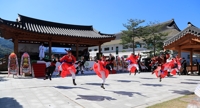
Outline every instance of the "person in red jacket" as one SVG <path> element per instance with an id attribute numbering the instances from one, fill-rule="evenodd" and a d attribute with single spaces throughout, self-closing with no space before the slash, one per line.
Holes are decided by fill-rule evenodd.
<path id="1" fill-rule="evenodd" d="M 139 57 L 140 57 L 140 53 L 137 54 L 139 55 L 136 55 L 132 53 L 126 60 L 126 61 L 129 60 L 130 61 L 130 65 L 128 67 L 128 71 L 130 71 L 130 76 L 131 74 L 131 73 L 135 73 L 136 76 L 136 68 L 139 73 L 139 69 L 138 64 L 137 62 Z"/>
<path id="2" fill-rule="evenodd" d="M 73 56 L 71 51 L 70 50 L 66 51 L 69 52 L 59 60 L 62 62 L 63 62 L 62 67 L 61 77 L 63 78 L 70 74 L 72 75 L 73 83 L 75 85 L 76 85 L 75 80 L 76 67 L 74 65 L 76 61 L 76 58 Z"/>
<path id="3" fill-rule="evenodd" d="M 101 78 L 102 78 L 103 82 L 101 86 L 101 88 L 105 89 L 104 85 L 105 83 L 105 81 L 109 74 L 109 70 L 107 69 L 106 68 L 106 64 L 107 66 L 106 60 L 104 56 L 102 56 L 100 60 L 97 60 L 97 63 L 94 63 L 93 68 L 93 69 L 97 75 Z"/>

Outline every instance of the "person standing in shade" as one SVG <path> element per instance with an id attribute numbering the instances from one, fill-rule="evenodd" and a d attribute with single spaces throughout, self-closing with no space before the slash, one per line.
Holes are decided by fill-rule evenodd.
<path id="1" fill-rule="evenodd" d="M 44 49 L 45 50 L 42 42 L 41 45 L 39 47 L 39 57 L 41 61 L 45 56 L 45 53 Z"/>
<path id="2" fill-rule="evenodd" d="M 83 73 L 84 69 L 84 65 L 85 61 L 84 57 L 81 57 L 81 60 L 76 63 L 78 64 L 76 74 L 80 73 L 78 72 L 81 71 L 81 74 L 85 74 Z"/>
<path id="3" fill-rule="evenodd" d="M 181 64 L 181 65 L 183 69 L 182 73 L 184 74 L 182 75 L 187 75 L 187 71 L 186 66 L 187 68 L 187 63 L 184 57 L 183 60 Z"/>

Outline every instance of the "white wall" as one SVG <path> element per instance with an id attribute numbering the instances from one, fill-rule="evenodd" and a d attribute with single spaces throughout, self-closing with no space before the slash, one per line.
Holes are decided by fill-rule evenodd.
<path id="1" fill-rule="evenodd" d="M 111 54 L 115 56 L 117 56 L 116 53 L 116 47 L 118 47 L 118 56 L 120 57 L 125 56 L 129 56 L 133 51 L 133 49 L 132 48 L 124 49 L 123 50 L 123 46 L 119 44 L 117 45 L 112 45 L 104 46 L 100 47 L 102 48 L 102 51 L 100 51 L 104 54 L 102 55 L 109 56 L 109 54 Z M 90 55 L 93 59 L 96 55 L 97 52 L 98 54 L 99 49 L 98 51 L 98 46 L 93 46 L 95 47 L 89 47 L 88 49 L 90 52 Z M 146 48 L 135 48 L 135 54 L 138 54 L 140 51 L 140 53 L 142 56 L 142 58 L 146 58 L 147 56 L 147 54 L 143 54 L 143 52 L 147 52 L 151 50 L 147 50 Z M 109 46 L 109 50 L 107 51 L 104 50 L 104 48 L 108 48 Z M 94 49 L 97 49 L 97 51 L 94 51 Z M 90 51 L 91 49 L 93 51 Z"/>
<path id="2" fill-rule="evenodd" d="M 18 52 L 31 52 L 36 53 L 34 52 L 38 53 L 39 52 L 39 48 L 40 44 L 31 44 L 23 43 L 19 43 L 18 46 Z"/>
<path id="3" fill-rule="evenodd" d="M 78 50 L 81 51 L 82 51 L 88 47 L 78 47 Z M 71 50 L 76 51 L 76 46 L 72 46 L 71 49 Z"/>

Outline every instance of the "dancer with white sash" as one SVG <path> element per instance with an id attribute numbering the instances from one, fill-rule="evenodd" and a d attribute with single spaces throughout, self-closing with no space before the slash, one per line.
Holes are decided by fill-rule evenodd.
<path id="1" fill-rule="evenodd" d="M 101 88 L 105 89 L 104 85 L 105 83 L 105 81 L 109 74 L 109 70 L 105 68 L 107 64 L 106 65 L 106 60 L 104 56 L 102 56 L 100 60 L 97 61 L 97 63 L 94 63 L 93 68 L 93 69 L 100 78 L 102 78 L 103 82 L 102 83 Z"/>
<path id="2" fill-rule="evenodd" d="M 75 79 L 76 67 L 74 65 L 76 61 L 76 58 L 73 56 L 71 51 L 69 50 L 68 49 L 68 53 L 59 60 L 64 63 L 62 63 L 62 65 L 61 69 L 62 67 L 61 77 L 65 77 L 70 74 L 72 75 L 73 83 L 75 86 L 76 84 Z"/>
<path id="3" fill-rule="evenodd" d="M 137 54 L 139 55 L 135 55 L 133 52 L 126 60 L 127 62 L 127 60 L 131 62 L 130 63 L 128 67 L 128 71 L 130 72 L 129 76 L 130 75 L 132 74 L 130 73 L 135 73 L 136 76 L 136 69 L 139 73 L 139 67 L 137 62 L 139 57 L 140 57 L 140 53 Z"/>

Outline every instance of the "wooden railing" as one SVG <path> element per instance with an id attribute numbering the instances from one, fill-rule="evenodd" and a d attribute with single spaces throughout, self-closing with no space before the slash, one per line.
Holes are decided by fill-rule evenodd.
<path id="1" fill-rule="evenodd" d="M 197 65 L 193 65 L 192 68 L 193 71 L 198 71 Z M 191 72 L 191 65 L 189 65 L 186 67 L 188 72 Z"/>

